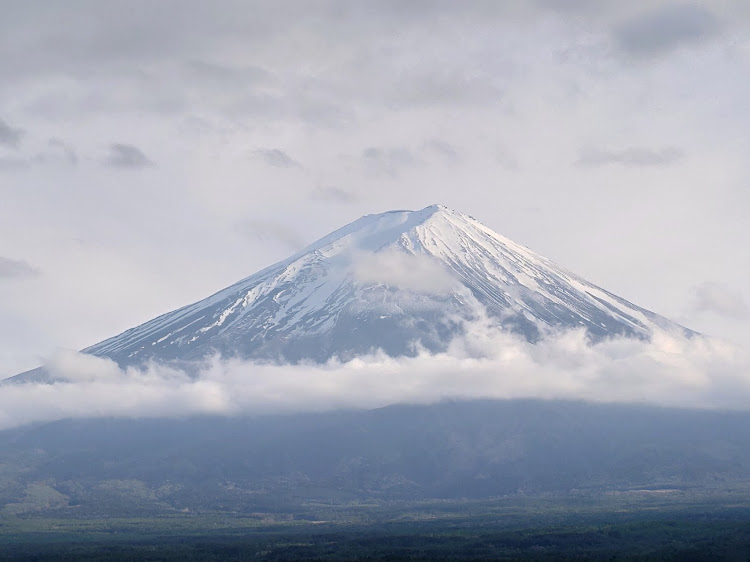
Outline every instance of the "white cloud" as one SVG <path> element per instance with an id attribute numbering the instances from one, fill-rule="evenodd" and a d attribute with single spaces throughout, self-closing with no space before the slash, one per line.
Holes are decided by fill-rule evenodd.
<path id="1" fill-rule="evenodd" d="M 395 359 L 378 353 L 343 363 L 334 360 L 325 364 L 271 365 L 214 357 L 200 365 L 194 377 L 172 367 L 152 364 L 142 369 L 120 369 L 112 361 L 71 352 L 60 352 L 48 362 L 49 371 L 64 382 L 4 386 L 0 395 L 0 428 L 72 417 L 176 417 L 201 414 L 231 415 L 330 410 L 340 408 L 374 408 L 396 403 L 431 403 L 446 399 L 509 398 L 574 399 L 609 402 L 635 402 L 671 406 L 750 409 L 750 353 L 721 341 L 698 337 L 690 339 L 667 333 L 656 334 L 652 341 L 618 338 L 591 344 L 582 330 L 554 333 L 534 345 L 512 335 L 487 331 L 479 325 L 464 338 L 472 340 L 472 345 L 457 341 L 449 353 Z M 484 338 L 480 352 L 467 353 L 477 338 Z"/>
<path id="2" fill-rule="evenodd" d="M 412 255 L 396 250 L 356 254 L 354 258 L 353 269 L 356 281 L 367 284 L 381 284 L 408 290 L 412 290 L 436 294 L 444 294 L 459 289 L 459 283 L 433 258 L 422 255 Z"/>

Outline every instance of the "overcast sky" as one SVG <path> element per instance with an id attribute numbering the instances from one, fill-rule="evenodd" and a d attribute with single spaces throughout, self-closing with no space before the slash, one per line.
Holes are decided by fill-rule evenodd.
<path id="1" fill-rule="evenodd" d="M 45 2 L 0 0 L 0 377 L 34 367 L 59 348 L 80 349 L 172 309 L 201 298 L 272 263 L 363 214 L 441 203 L 463 212 L 616 294 L 698 330 L 744 344 L 750 336 L 750 4 L 744 1 L 678 2 L 601 0 L 292 2 L 89 1 Z"/>

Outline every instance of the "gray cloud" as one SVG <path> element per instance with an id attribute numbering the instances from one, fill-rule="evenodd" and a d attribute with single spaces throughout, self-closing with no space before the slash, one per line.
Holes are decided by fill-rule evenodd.
<path id="1" fill-rule="evenodd" d="M 368 172 L 376 176 L 380 176 L 385 175 L 395 177 L 404 169 L 416 165 L 416 160 L 410 149 L 403 147 L 385 148 L 373 147 L 369 147 L 362 152 L 362 159 Z"/>
<path id="2" fill-rule="evenodd" d="M 454 146 L 449 143 L 439 139 L 432 139 L 424 143 L 424 148 L 428 151 L 439 156 L 444 160 L 451 162 L 455 162 L 459 160 L 458 150 Z"/>
<path id="3" fill-rule="evenodd" d="M 36 277 L 40 274 L 39 270 L 23 260 L 18 260 L 2 257 L 0 255 L 0 279 L 15 279 Z"/>
<path id="4" fill-rule="evenodd" d="M 297 231 L 281 223 L 267 220 L 248 219 L 237 224 L 236 229 L 244 235 L 253 237 L 262 240 L 272 240 L 280 243 L 292 250 L 296 250 L 301 248 L 306 244 Z"/>
<path id="5" fill-rule="evenodd" d="M 67 74 L 78 74 L 96 63 L 97 71 L 114 71 L 146 61 L 180 58 L 184 61 L 197 61 L 196 68 L 200 73 L 202 64 L 217 67 L 232 66 L 205 61 L 223 60 L 209 55 L 217 43 L 245 45 L 252 51 L 263 49 L 281 38 L 282 55 L 298 59 L 301 53 L 294 44 L 285 50 L 284 40 L 291 34 L 310 38 L 310 28 L 305 22 L 314 22 L 313 30 L 337 44 L 342 40 L 354 42 L 362 36 L 377 37 L 396 26 L 424 26 L 426 22 L 459 17 L 480 20 L 504 17 L 518 11 L 517 2 L 493 1 L 452 2 L 443 0 L 402 2 L 392 1 L 371 2 L 331 0 L 316 2 L 287 1 L 275 3 L 222 0 L 218 9 L 195 0 L 165 0 L 157 6 L 145 3 L 134 11 L 129 2 L 116 1 L 107 6 L 91 0 L 82 0 L 73 6 L 47 6 L 42 11 L 33 2 L 7 6 L 0 21 L 0 68 L 8 68 L 19 74 L 57 70 Z M 59 32 L 60 25 L 64 25 L 65 32 Z"/>
<path id="6" fill-rule="evenodd" d="M 68 144 L 56 138 L 53 138 L 48 141 L 46 148 L 32 156 L 24 156 L 20 155 L 8 156 L 0 156 L 0 171 L 13 172 L 52 163 L 63 161 L 74 166 L 78 164 L 78 156 L 74 148 Z"/>
<path id="7" fill-rule="evenodd" d="M 74 148 L 70 145 L 61 140 L 56 138 L 53 138 L 48 141 L 48 145 L 52 148 L 57 150 L 62 153 L 65 158 L 70 164 L 75 165 L 78 163 L 78 156 Z"/>
<path id="8" fill-rule="evenodd" d="M 302 167 L 299 163 L 282 150 L 277 148 L 261 148 L 253 151 L 253 155 L 271 166 L 281 168 L 289 168 Z"/>
<path id="9" fill-rule="evenodd" d="M 231 87 L 244 88 L 251 87 L 268 82 L 272 77 L 271 73 L 264 69 L 254 66 L 233 66 L 200 60 L 195 60 L 188 63 L 187 67 L 202 84 L 209 82 L 221 87 Z"/>
<path id="10" fill-rule="evenodd" d="M 681 149 L 674 147 L 667 147 L 659 149 L 653 149 L 642 147 L 632 147 L 618 151 L 605 150 L 594 148 L 585 148 L 580 151 L 576 165 L 584 167 L 595 167 L 613 164 L 618 164 L 629 167 L 663 166 L 672 164 L 684 158 L 684 153 Z"/>
<path id="11" fill-rule="evenodd" d="M 557 12 L 565 13 L 572 12 L 579 12 L 588 13 L 597 12 L 606 8 L 600 0 L 536 0 L 536 3 L 541 7 Z"/>
<path id="12" fill-rule="evenodd" d="M 438 65 L 432 66 L 427 64 L 421 65 L 418 72 L 406 74 L 391 82 L 390 87 L 384 95 L 393 105 L 402 107 L 430 105 L 485 105 L 500 101 L 503 92 L 496 84 L 496 77 L 486 70 L 468 67 L 464 61 L 452 68 Z"/>
<path id="13" fill-rule="evenodd" d="M 30 164 L 27 158 L 13 157 L 6 157 L 0 156 L 0 171 L 6 171 L 10 172 L 24 169 L 29 167 Z"/>
<path id="14" fill-rule="evenodd" d="M 5 145 L 14 148 L 18 148 L 22 138 L 25 133 L 23 129 L 13 127 L 1 118 L 0 120 L 0 145 Z"/>
<path id="15" fill-rule="evenodd" d="M 109 154 L 105 160 L 105 164 L 111 167 L 126 169 L 138 169 L 155 165 L 140 149 L 135 146 L 127 144 L 114 143 L 110 145 Z"/>
<path id="16" fill-rule="evenodd" d="M 520 169 L 520 165 L 518 160 L 515 155 L 508 151 L 504 149 L 500 149 L 496 154 L 496 161 L 504 168 L 511 171 L 516 171 Z"/>
<path id="17" fill-rule="evenodd" d="M 522 3 L 506 1 L 441 2 L 377 3 L 326 1 L 314 4 L 294 1 L 295 18 L 288 18 L 288 2 L 258 6 L 229 0 L 213 11 L 193 0 L 183 3 L 164 1 L 159 9 L 148 7 L 130 12 L 121 1 L 105 9 L 89 1 L 67 10 L 49 8 L 42 17 L 34 8 L 8 8 L 5 21 L 0 22 L 0 69 L 6 69 L 7 80 L 65 75 L 72 87 L 58 86 L 53 79 L 33 94 L 25 106 L 50 117 L 95 112 L 101 114 L 136 110 L 159 114 L 177 114 L 197 108 L 214 111 L 231 118 L 250 117 L 265 121 L 290 119 L 333 126 L 357 120 L 358 102 L 393 108 L 423 107 L 436 104 L 469 107 L 498 104 L 513 96 L 513 80 L 518 71 L 514 59 L 492 40 L 478 48 L 482 31 L 493 25 L 523 24 L 533 27 L 550 17 L 550 8 L 562 19 L 576 17 L 607 29 L 622 9 L 602 7 L 598 3 L 580 0 L 551 0 Z M 430 44 L 431 36 L 424 31 L 434 26 L 447 46 L 456 37 L 479 31 L 477 38 L 460 49 L 440 48 Z M 294 44 L 311 44 L 309 52 L 299 53 Z M 327 56 L 344 43 L 344 55 Z M 58 33 L 59 22 L 63 22 L 67 33 Z M 22 80 L 18 80 L 18 95 L 23 95 Z"/>
<path id="18" fill-rule="evenodd" d="M 616 27 L 614 34 L 617 45 L 625 52 L 633 56 L 644 57 L 663 54 L 681 46 L 698 43 L 717 34 L 720 29 L 719 21 L 705 6 L 691 3 L 678 3 L 660 7 L 653 11 L 630 20 Z"/>
<path id="19" fill-rule="evenodd" d="M 310 199 L 327 202 L 346 203 L 346 204 L 355 202 L 358 198 L 356 194 L 341 188 L 334 186 L 318 186 L 310 193 Z"/>
<path id="20" fill-rule="evenodd" d="M 733 289 L 722 283 L 710 282 L 706 282 L 693 287 L 693 302 L 692 306 L 695 311 L 712 313 L 720 316 L 737 319 L 745 319 L 750 317 L 750 308 L 739 291 Z"/>

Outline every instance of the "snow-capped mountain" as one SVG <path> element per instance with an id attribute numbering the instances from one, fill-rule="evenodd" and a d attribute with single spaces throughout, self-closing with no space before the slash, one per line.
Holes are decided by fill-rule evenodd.
<path id="1" fill-rule="evenodd" d="M 344 359 L 379 349 L 391 355 L 411 355 L 422 349 L 441 351 L 471 321 L 481 319 L 502 329 L 519 332 L 533 342 L 546 327 L 585 327 L 594 338 L 620 334 L 648 338 L 654 330 L 683 328 L 598 287 L 486 227 L 473 218 L 435 204 L 419 211 L 395 211 L 365 216 L 319 240 L 289 258 L 240 281 L 203 300 L 161 316 L 84 350 L 93 355 L 112 358 L 122 365 L 137 364 L 149 360 L 193 360 L 212 354 L 273 361 L 326 360 L 334 356 Z"/>

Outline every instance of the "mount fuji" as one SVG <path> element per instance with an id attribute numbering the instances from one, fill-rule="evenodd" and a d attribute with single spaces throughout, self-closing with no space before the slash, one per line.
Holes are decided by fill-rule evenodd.
<path id="1" fill-rule="evenodd" d="M 113 359 L 121 366 L 138 365 L 151 360 L 162 362 L 190 362 L 214 355 L 270 362 L 323 362 L 335 357 L 343 361 L 378 350 L 392 356 L 414 356 L 422 350 L 433 352 L 445 351 L 454 337 L 466 332 L 468 324 L 478 321 L 495 328 L 516 333 L 533 342 L 549 330 L 584 328 L 593 340 L 620 335 L 648 339 L 657 330 L 692 332 L 652 312 L 631 303 L 583 279 L 530 250 L 492 231 L 474 218 L 437 204 L 418 211 L 399 210 L 365 216 L 326 236 L 287 259 L 254 274 L 202 300 L 163 315 L 83 350 L 86 354 Z M 37 369 L 16 377 L 29 380 L 31 374 L 41 375 Z"/>
<path id="2" fill-rule="evenodd" d="M 124 366 L 148 361 L 195 360 L 214 354 L 273 362 L 324 361 L 334 357 L 344 360 L 379 349 L 391 356 L 415 355 L 421 348 L 431 352 L 444 351 L 453 337 L 463 332 L 468 322 L 483 320 L 500 329 L 516 332 L 533 342 L 547 329 L 584 327 L 593 339 L 618 335 L 647 338 L 656 330 L 686 330 L 674 323 L 594 285 L 524 247 L 490 230 L 472 217 L 435 204 L 418 211 L 396 211 L 364 216 L 310 245 L 294 255 L 236 283 L 207 298 L 163 315 L 82 351 L 93 355 L 110 358 Z"/>

